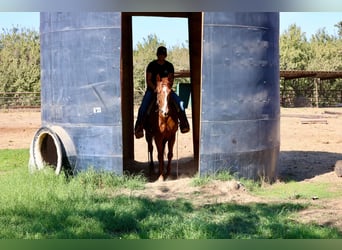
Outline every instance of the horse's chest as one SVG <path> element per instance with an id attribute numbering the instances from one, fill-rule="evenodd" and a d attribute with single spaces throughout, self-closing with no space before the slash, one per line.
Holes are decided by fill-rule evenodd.
<path id="1" fill-rule="evenodd" d="M 160 133 L 168 133 L 172 134 L 176 132 L 178 127 L 178 124 L 170 117 L 165 118 L 159 119 L 159 127 Z"/>

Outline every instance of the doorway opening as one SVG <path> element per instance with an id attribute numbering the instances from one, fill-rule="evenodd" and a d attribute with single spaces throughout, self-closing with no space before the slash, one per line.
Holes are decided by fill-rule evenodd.
<path id="1" fill-rule="evenodd" d="M 141 101 L 146 89 L 145 76 L 145 70 L 148 63 L 156 58 L 157 46 L 164 45 L 168 50 L 167 60 L 174 64 L 175 71 L 174 90 L 187 104 L 186 112 L 190 125 L 190 132 L 185 134 L 177 133 L 175 146 L 173 151 L 172 176 L 193 176 L 198 172 L 200 104 L 202 39 L 202 13 L 122 13 L 122 43 L 121 66 L 122 103 L 123 149 L 124 171 L 133 172 L 148 172 L 148 153 L 147 144 L 144 138 L 136 139 L 134 135 L 134 126 Z M 170 25 L 178 28 L 179 35 L 173 37 L 168 34 Z M 154 161 L 156 168 L 158 165 L 156 148 L 154 145 Z"/>

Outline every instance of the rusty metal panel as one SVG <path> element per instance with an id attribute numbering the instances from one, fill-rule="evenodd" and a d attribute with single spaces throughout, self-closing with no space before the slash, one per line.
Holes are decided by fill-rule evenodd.
<path id="1" fill-rule="evenodd" d="M 120 61 L 121 33 L 121 13 L 85 12 L 75 12 L 69 13 L 57 12 L 41 13 L 41 26 L 40 30 L 41 38 L 41 65 L 42 75 L 41 79 L 42 117 L 42 125 L 48 127 L 56 125 L 60 126 L 68 133 L 76 148 L 77 156 L 75 170 L 79 171 L 91 167 L 98 170 L 108 170 L 118 173 L 122 173 L 122 143 Z"/>
<path id="2" fill-rule="evenodd" d="M 279 47 L 278 43 L 279 31 L 279 13 L 226 13 L 211 12 L 204 13 L 203 42 L 202 95 L 200 156 L 200 174 L 203 175 L 225 169 L 248 178 L 256 178 L 263 176 L 273 179 L 276 175 L 277 161 L 280 143 L 279 138 L 280 104 L 279 99 Z"/>

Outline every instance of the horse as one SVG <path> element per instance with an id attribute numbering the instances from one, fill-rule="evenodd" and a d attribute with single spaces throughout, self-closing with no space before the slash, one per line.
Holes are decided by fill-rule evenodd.
<path id="1" fill-rule="evenodd" d="M 152 142 L 153 138 L 157 148 L 157 152 L 159 164 L 159 176 L 158 180 L 165 180 L 170 175 L 171 169 L 171 162 L 173 155 L 173 148 L 175 143 L 176 133 L 178 129 L 178 119 L 177 110 L 171 98 L 171 84 L 167 76 L 162 78 L 158 74 L 157 76 L 155 93 L 156 91 L 156 101 L 151 105 L 153 105 L 144 125 L 145 136 L 148 146 L 148 151 L 150 163 L 149 162 L 150 174 L 154 173 L 153 152 L 153 146 Z M 168 152 L 167 156 L 168 160 L 166 172 L 164 176 L 164 152 L 166 143 L 168 143 Z"/>

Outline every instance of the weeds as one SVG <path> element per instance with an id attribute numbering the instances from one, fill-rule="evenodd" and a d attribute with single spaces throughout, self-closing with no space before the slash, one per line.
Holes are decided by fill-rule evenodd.
<path id="1" fill-rule="evenodd" d="M 114 188 L 143 189 L 146 182 L 146 178 L 142 175 L 131 175 L 127 173 L 121 176 L 117 175 L 113 173 L 102 171 L 97 171 L 90 167 L 87 171 L 81 172 L 72 180 L 78 183 L 82 186 L 89 186 L 93 188 L 93 189 Z"/>
<path id="2" fill-rule="evenodd" d="M 261 182 L 259 181 L 255 181 L 248 179 L 239 177 L 230 173 L 229 171 L 218 171 L 217 173 L 193 178 L 192 183 L 193 186 L 204 186 L 208 184 L 212 181 L 214 180 L 227 181 L 233 181 L 231 180 L 239 181 L 245 187 L 250 191 L 258 190 L 261 186 Z"/>

